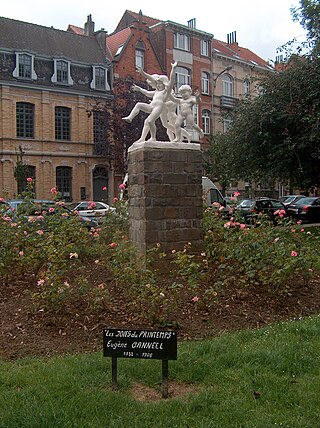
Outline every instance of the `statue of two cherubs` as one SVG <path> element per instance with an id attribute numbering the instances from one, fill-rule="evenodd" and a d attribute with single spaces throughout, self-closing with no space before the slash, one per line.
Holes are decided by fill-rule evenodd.
<path id="1" fill-rule="evenodd" d="M 182 85 L 179 89 L 180 98 L 176 97 L 173 90 L 174 81 L 177 62 L 173 62 L 169 79 L 166 75 L 151 74 L 151 76 L 141 69 L 137 70 L 146 78 L 147 82 L 153 89 L 149 90 L 144 89 L 134 84 L 131 89 L 139 92 L 152 99 L 149 103 L 139 102 L 135 105 L 129 115 L 123 118 L 129 123 L 142 111 L 150 114 L 145 120 L 140 139 L 136 142 L 141 142 L 146 141 L 146 137 L 150 132 L 150 137 L 147 141 L 156 141 L 156 121 L 159 117 L 162 124 L 165 128 L 170 141 L 175 142 L 181 142 L 184 140 L 191 141 L 191 134 L 182 127 L 184 120 L 187 126 L 198 131 L 201 137 L 203 137 L 203 131 L 194 121 L 193 106 L 199 102 L 199 90 L 193 96 L 190 85 Z M 178 112 L 176 107 L 179 106 Z"/>

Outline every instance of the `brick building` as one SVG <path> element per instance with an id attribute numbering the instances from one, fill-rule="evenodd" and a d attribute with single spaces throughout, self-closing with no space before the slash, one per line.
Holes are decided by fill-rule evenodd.
<path id="1" fill-rule="evenodd" d="M 195 120 L 204 131 L 205 137 L 201 139 L 196 131 L 192 131 L 192 140 L 200 143 L 205 151 L 208 137 L 227 130 L 233 119 L 234 108 L 242 97 L 254 95 L 258 89 L 256 83 L 261 73 L 272 72 L 273 68 L 265 61 L 249 50 L 238 45 L 235 32 L 229 34 L 226 42 L 214 39 L 213 35 L 196 29 L 196 19 L 192 19 L 184 25 L 170 21 L 163 21 L 126 10 L 113 33 L 107 34 L 105 30 L 96 31 L 90 14 L 83 28 L 71 25 L 64 31 L 2 18 L 0 24 L 0 189 L 11 197 L 21 190 L 22 185 L 15 182 L 14 171 L 20 146 L 24 153 L 24 160 L 30 167 L 30 174 L 36 178 L 36 197 L 48 197 L 50 188 L 56 184 L 68 200 L 90 199 L 99 200 L 108 198 L 100 189 L 107 185 L 109 201 L 115 195 L 125 169 L 115 170 L 114 157 L 110 156 L 110 144 L 118 144 L 118 156 L 125 157 L 128 148 L 135 140 L 135 135 L 140 132 L 138 120 L 131 124 L 124 123 L 119 116 L 115 118 L 117 136 L 114 127 L 105 120 L 106 130 L 101 129 L 101 115 L 98 110 L 91 115 L 87 114 L 97 102 L 110 104 L 110 111 L 116 112 L 115 105 L 128 102 L 126 115 L 129 111 L 129 102 L 133 95 L 129 93 L 130 84 L 140 82 L 145 85 L 136 69 L 137 65 L 150 74 L 156 73 L 169 75 L 172 61 L 177 61 L 175 91 L 183 84 L 189 84 L 194 92 L 197 88 L 202 96 L 200 102 L 194 109 Z M 241 190 L 238 183 L 232 183 L 231 190 Z M 114 93 L 116 104 L 112 104 Z M 121 97 L 125 91 L 126 99 Z"/>
<path id="2" fill-rule="evenodd" d="M 113 197 L 113 175 L 112 164 L 106 155 L 107 149 L 101 149 L 101 127 L 96 114 L 88 114 L 98 100 L 111 104 L 113 97 L 111 86 L 111 63 L 106 59 L 104 47 L 105 32 L 85 37 L 68 32 L 0 17 L 0 188 L 1 196 L 14 197 L 24 189 L 26 177 L 21 177 L 16 181 L 14 176 L 19 153 L 24 164 L 28 166 L 27 175 L 34 178 L 35 186 L 35 197 L 40 198 L 50 198 L 50 188 L 57 186 L 67 201 L 76 201 L 82 199 L 105 199 Z M 102 191 L 103 186 L 109 186 L 109 195 Z M 103 144 L 110 144 L 105 139 Z"/>
<path id="3" fill-rule="evenodd" d="M 181 84 L 189 84 L 195 92 L 197 88 L 201 94 L 201 100 L 195 111 L 195 119 L 202 128 L 207 136 L 226 131 L 232 120 L 232 113 L 238 101 L 245 96 L 254 96 L 258 89 L 256 85 L 258 77 L 263 73 L 273 72 L 273 68 L 264 60 L 248 49 L 242 47 L 236 42 L 236 32 L 228 34 L 226 42 L 215 39 L 212 34 L 204 32 L 196 28 L 196 20 L 192 19 L 184 25 L 170 21 L 163 21 L 126 10 L 113 33 L 107 37 L 107 45 L 111 46 L 112 58 L 114 65 L 115 78 L 134 75 L 134 65 L 143 66 L 148 73 L 164 73 L 168 75 L 173 61 L 178 61 L 179 66 L 176 72 L 176 92 Z M 132 32 L 141 25 L 145 25 L 144 30 L 147 36 L 142 43 L 132 37 Z M 193 141 L 199 141 L 199 135 L 193 131 Z M 200 141 L 204 147 L 206 139 Z"/>

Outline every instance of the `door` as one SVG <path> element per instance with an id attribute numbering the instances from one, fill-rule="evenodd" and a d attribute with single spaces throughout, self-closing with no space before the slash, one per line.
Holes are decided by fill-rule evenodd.
<path id="1" fill-rule="evenodd" d="M 104 189 L 108 189 L 108 169 L 104 166 L 96 166 L 93 171 L 93 201 L 102 201 L 107 202 L 108 198 L 108 190 L 104 190 Z"/>

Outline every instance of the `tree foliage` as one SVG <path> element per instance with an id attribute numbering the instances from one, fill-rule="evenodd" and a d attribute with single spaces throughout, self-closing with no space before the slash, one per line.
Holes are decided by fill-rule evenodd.
<path id="1" fill-rule="evenodd" d="M 262 80 L 263 94 L 251 100 L 246 100 L 239 104 L 233 125 L 228 133 L 216 137 L 211 147 L 212 158 L 219 154 L 224 158 L 216 168 L 224 168 L 233 178 L 256 181 L 261 179 L 268 180 L 278 178 L 294 187 L 306 189 L 320 185 L 320 149 L 319 145 L 320 133 L 320 58 L 316 59 L 294 56 L 286 70 L 280 73 L 273 73 Z"/>
<path id="2" fill-rule="evenodd" d="M 311 55 L 315 56 L 319 56 L 320 52 L 320 37 L 319 39 L 320 32 L 320 0 L 300 0 L 300 6 L 291 8 L 291 13 L 294 21 L 299 22 L 304 29 L 307 30 L 307 39 L 308 47 L 311 48 Z"/>

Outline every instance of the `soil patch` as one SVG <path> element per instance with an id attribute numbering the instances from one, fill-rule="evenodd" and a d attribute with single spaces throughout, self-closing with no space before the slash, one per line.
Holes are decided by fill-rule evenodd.
<path id="1" fill-rule="evenodd" d="M 69 302 L 57 312 L 34 308 L 30 293 L 38 291 L 35 278 L 25 279 L 0 287 L 0 357 L 7 360 L 33 356 L 44 356 L 57 354 L 102 351 L 102 332 L 104 327 L 141 328 L 168 328 L 177 330 L 179 340 L 201 339 L 218 335 L 225 331 L 234 331 L 246 328 L 257 328 L 272 323 L 320 313 L 320 278 L 316 278 L 307 285 L 297 283 L 288 285 L 287 293 L 281 296 L 277 296 L 262 287 L 240 287 L 236 281 L 218 294 L 216 301 L 209 308 L 201 305 L 201 301 L 194 303 L 188 295 L 172 312 L 166 324 L 148 320 L 142 315 L 150 309 L 147 302 L 144 307 L 133 311 L 132 302 L 125 301 L 123 293 L 117 292 L 104 276 L 103 284 L 110 287 L 111 300 L 98 310 L 94 310 L 79 300 Z M 94 284 L 102 282 L 98 274 L 92 276 Z"/>
<path id="2" fill-rule="evenodd" d="M 137 382 L 133 384 L 131 390 L 131 394 L 137 401 L 144 402 L 150 402 L 159 401 L 163 400 L 161 391 Z M 186 397 L 190 394 L 197 392 L 198 390 L 197 388 L 191 385 L 178 382 L 170 381 L 168 387 L 168 398 L 177 398 Z"/>

